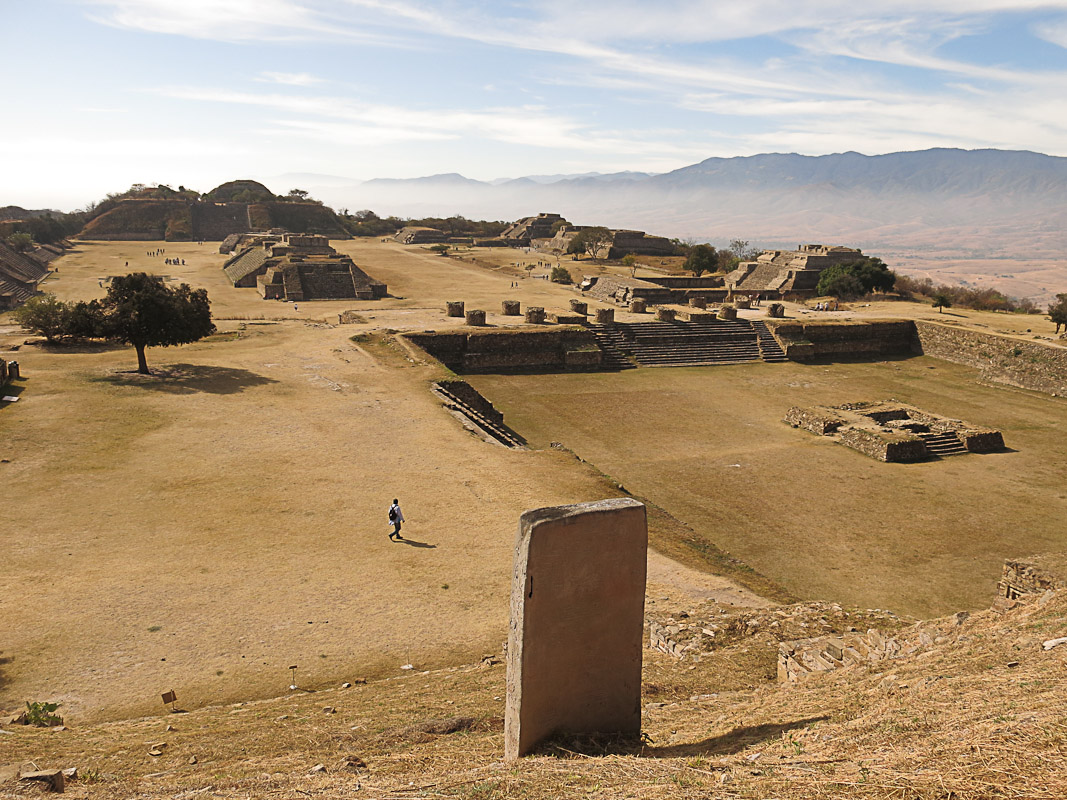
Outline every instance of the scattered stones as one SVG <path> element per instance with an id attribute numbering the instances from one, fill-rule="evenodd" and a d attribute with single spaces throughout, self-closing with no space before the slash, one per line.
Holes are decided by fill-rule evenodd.
<path id="1" fill-rule="evenodd" d="M 309 774 L 326 773 L 326 767 L 322 764 L 318 764 L 309 769 Z"/>
<path id="2" fill-rule="evenodd" d="M 1067 643 L 1067 637 L 1061 637 L 1059 638 L 1047 640 L 1043 642 L 1043 649 L 1046 651 L 1050 650 L 1063 644 Z"/>
<path id="3" fill-rule="evenodd" d="M 335 708 L 331 706 L 327 706 L 323 708 L 323 712 L 326 714 L 333 714 L 337 713 Z"/>
<path id="4" fill-rule="evenodd" d="M 41 770 L 26 772 L 20 772 L 20 780 L 25 781 L 34 781 L 47 784 L 49 789 L 54 792 L 60 793 L 64 792 L 66 781 L 63 771 L 58 769 L 51 769 L 49 770 Z"/>
<path id="5" fill-rule="evenodd" d="M 188 760 L 188 764 L 190 765 L 194 765 L 198 764 L 198 760 L 197 756 L 193 755 Z"/>

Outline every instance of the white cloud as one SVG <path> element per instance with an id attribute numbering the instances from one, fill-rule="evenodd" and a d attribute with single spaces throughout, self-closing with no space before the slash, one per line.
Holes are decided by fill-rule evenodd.
<path id="1" fill-rule="evenodd" d="M 309 73 L 289 73 L 268 71 L 264 71 L 255 80 L 259 82 L 273 83 L 290 86 L 309 86 L 323 82 L 323 79 L 315 76 Z"/>

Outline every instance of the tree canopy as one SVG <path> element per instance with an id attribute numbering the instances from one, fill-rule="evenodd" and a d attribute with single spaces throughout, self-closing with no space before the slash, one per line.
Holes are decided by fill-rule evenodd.
<path id="1" fill-rule="evenodd" d="M 817 289 L 818 295 L 828 295 L 840 298 L 862 296 L 876 291 L 887 292 L 892 290 L 897 276 L 877 257 L 866 257 L 852 262 L 832 265 L 821 272 Z"/>
<path id="2" fill-rule="evenodd" d="M 595 260 L 604 257 L 609 253 L 613 240 L 613 233 L 608 229 L 601 226 L 592 226 L 581 229 L 570 241 L 567 252 L 571 254 L 578 254 L 585 253 Z"/>
<path id="3" fill-rule="evenodd" d="M 932 298 L 932 305 L 939 309 L 939 313 L 943 313 L 943 309 L 952 307 L 952 300 L 948 293 L 944 292 L 937 292 Z"/>
<path id="4" fill-rule="evenodd" d="M 187 283 L 175 288 L 168 287 L 160 276 L 143 273 L 132 273 L 112 280 L 102 305 L 104 312 L 104 335 L 108 338 L 134 345 L 138 358 L 138 373 L 149 374 L 145 353 L 146 347 L 179 345 L 196 341 L 214 332 L 215 327 L 211 319 L 210 304 L 205 289 L 193 290 Z"/>
<path id="5" fill-rule="evenodd" d="M 1056 332 L 1058 335 L 1061 325 L 1067 330 L 1067 293 L 1061 293 L 1056 295 L 1057 301 L 1049 305 L 1048 310 L 1049 317 L 1056 327 Z"/>
<path id="6" fill-rule="evenodd" d="M 718 253 L 714 247 L 708 244 L 696 244 L 690 248 L 684 267 L 688 271 L 692 272 L 695 277 L 699 277 L 705 272 L 715 272 L 719 265 L 719 258 Z"/>

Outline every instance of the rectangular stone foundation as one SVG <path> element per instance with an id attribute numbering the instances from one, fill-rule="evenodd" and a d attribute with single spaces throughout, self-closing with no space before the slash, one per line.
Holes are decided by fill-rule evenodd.
<path id="1" fill-rule="evenodd" d="M 545 508 L 527 512 L 520 518 L 513 579 L 507 661 L 507 698 L 505 716 L 505 758 L 514 759 L 524 755 L 545 738 L 556 733 L 615 733 L 635 735 L 641 731 L 640 701 L 647 534 L 645 507 L 634 499 L 622 498 L 575 505 Z"/>

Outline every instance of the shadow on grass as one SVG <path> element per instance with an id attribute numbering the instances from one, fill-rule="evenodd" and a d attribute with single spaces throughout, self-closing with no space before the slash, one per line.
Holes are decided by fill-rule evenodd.
<path id="1" fill-rule="evenodd" d="M 737 727 L 727 733 L 695 742 L 658 746 L 648 744 L 639 737 L 632 737 L 601 735 L 571 735 L 555 737 L 537 750 L 542 754 L 568 757 L 575 755 L 631 755 L 643 758 L 681 758 L 702 756 L 711 757 L 732 755 L 751 746 L 781 738 L 788 731 L 807 727 L 817 722 L 829 719 L 826 715 L 778 723 Z"/>
<path id="2" fill-rule="evenodd" d="M 172 364 L 153 369 L 151 374 L 143 375 L 134 371 L 113 373 L 98 380 L 118 386 L 129 386 L 172 394 L 192 394 L 201 392 L 213 394 L 235 394 L 254 387 L 277 383 L 276 380 L 242 369 L 202 365 L 182 364 Z"/>
<path id="3" fill-rule="evenodd" d="M 18 398 L 26 387 L 19 382 L 12 382 L 0 386 L 0 397 L 13 397 Z M 16 402 L 8 401 L 6 402 L 0 401 L 0 409 L 7 407 L 14 406 Z"/>
<path id="4" fill-rule="evenodd" d="M 121 350 L 130 349 L 128 345 L 121 343 L 96 340 L 59 341 L 50 343 L 41 339 L 36 341 L 28 341 L 24 346 L 35 347 L 44 352 L 59 354 L 94 354 L 111 352 Z"/>
<path id="5" fill-rule="evenodd" d="M 418 548 L 422 548 L 435 549 L 437 545 L 417 541 L 411 539 L 403 538 L 398 541 L 403 544 Z"/>
<path id="6" fill-rule="evenodd" d="M 13 661 L 13 657 L 3 655 L 1 650 L 0 653 L 0 690 L 4 689 L 8 681 L 4 673 L 4 668 Z"/>

